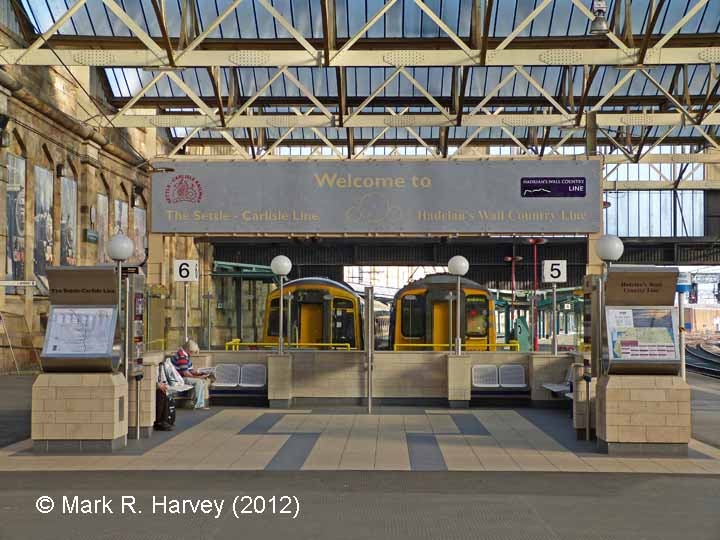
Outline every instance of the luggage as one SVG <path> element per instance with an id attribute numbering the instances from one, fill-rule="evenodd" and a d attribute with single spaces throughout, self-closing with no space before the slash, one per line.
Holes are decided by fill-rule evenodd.
<path id="1" fill-rule="evenodd" d="M 168 402 L 167 404 L 168 412 L 167 423 L 170 425 L 174 425 L 176 418 L 176 404 L 175 399 L 172 395 L 168 394 L 166 398 Z"/>

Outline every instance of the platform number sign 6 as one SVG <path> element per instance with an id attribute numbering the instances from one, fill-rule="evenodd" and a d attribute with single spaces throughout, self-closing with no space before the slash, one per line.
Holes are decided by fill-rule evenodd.
<path id="1" fill-rule="evenodd" d="M 543 281 L 547 283 L 567 283 L 567 260 L 547 260 L 543 262 Z"/>
<path id="2" fill-rule="evenodd" d="M 175 282 L 197 282 L 199 279 L 199 264 L 197 260 L 175 260 L 173 266 L 173 277 Z"/>

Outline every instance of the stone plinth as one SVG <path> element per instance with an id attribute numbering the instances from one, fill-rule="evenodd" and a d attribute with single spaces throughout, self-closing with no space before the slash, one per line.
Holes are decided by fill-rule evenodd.
<path id="1" fill-rule="evenodd" d="M 690 387 L 681 377 L 673 376 L 629 375 L 607 375 L 599 378 L 597 388 L 597 436 L 603 449 L 612 454 L 658 454 L 687 455 L 688 444 L 691 438 Z"/>
<path id="2" fill-rule="evenodd" d="M 447 355 L 447 362 L 448 400 L 450 407 L 461 408 L 468 408 L 471 397 L 471 369 L 469 356 L 465 356 Z"/>
<path id="3" fill-rule="evenodd" d="M 32 425 L 31 434 L 34 452 L 109 452 L 126 446 L 128 422 L 128 386 L 123 375 L 107 373 L 78 373 L 56 374 L 40 374 L 34 383 L 32 391 Z"/>
<path id="4" fill-rule="evenodd" d="M 291 407 L 293 396 L 292 388 L 293 390 L 292 356 L 288 354 L 278 355 L 268 355 L 267 360 L 268 392 L 268 398 L 270 407 L 283 408 Z"/>

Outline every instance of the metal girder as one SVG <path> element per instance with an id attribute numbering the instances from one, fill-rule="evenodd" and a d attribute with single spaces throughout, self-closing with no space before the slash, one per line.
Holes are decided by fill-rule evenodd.
<path id="1" fill-rule="evenodd" d="M 229 67 L 275 67 L 279 65 L 312 67 L 333 66 L 337 67 L 440 66 L 473 66 L 481 64 L 482 49 L 471 49 L 469 53 L 457 48 L 433 49 L 372 49 L 352 48 L 342 52 L 330 50 L 331 60 L 326 63 L 321 49 L 314 58 L 304 49 L 284 50 L 271 48 L 260 50 L 254 48 L 229 50 L 194 50 L 184 53 L 180 52 L 175 59 L 176 65 L 182 67 L 224 66 Z M 143 49 L 99 48 L 86 47 L 70 49 L 57 48 L 53 51 L 46 48 L 30 49 L 9 48 L 0 51 L 0 61 L 7 65 L 60 66 L 64 63 L 69 66 L 124 67 L 152 67 L 169 62 L 166 52 L 159 47 L 153 52 Z M 601 48 L 594 49 L 572 48 L 507 48 L 502 50 L 488 49 L 484 66 L 510 66 L 514 65 L 535 66 L 581 66 L 585 65 L 634 66 L 641 49 L 635 48 L 626 53 L 619 49 Z M 695 47 L 669 47 L 647 50 L 644 65 L 691 64 L 714 64 L 720 55 L 720 47 L 699 46 Z"/>
<path id="2" fill-rule="evenodd" d="M 604 96 L 587 96 L 584 103 L 591 107 L 602 101 L 604 107 L 634 107 L 657 108 L 670 103 L 664 95 L 656 94 L 654 95 L 614 95 L 608 99 Z M 474 96 L 465 95 L 462 99 L 463 107 L 473 108 L 481 102 L 488 107 L 541 107 L 547 105 L 547 99 L 542 96 L 492 96 L 488 100 L 486 95 Z M 194 108 L 194 103 L 189 98 L 182 96 L 169 97 L 144 96 L 134 102 L 136 108 L 146 109 L 151 108 L 171 109 Z M 257 107 L 312 106 L 312 102 L 304 95 L 293 95 L 291 96 L 261 96 L 253 100 Z M 373 106 L 380 107 L 422 107 L 427 106 L 427 99 L 423 96 L 387 96 L 379 95 L 373 99 Z M 720 96 L 715 92 L 708 97 L 706 94 L 690 95 L 691 106 L 700 106 L 706 109 L 720 103 Z M 341 95 L 323 96 L 314 96 L 327 107 L 341 105 L 342 99 Z M 107 99 L 111 105 L 119 109 L 124 107 L 133 98 L 125 97 L 116 97 Z M 346 96 L 347 107 L 358 107 L 365 100 L 365 96 Z M 453 107 L 453 96 L 434 96 L 435 100 L 445 108 Z M 213 105 L 216 101 L 214 96 L 199 96 L 206 104 Z M 238 102 L 243 103 L 252 96 L 237 96 Z M 564 97 L 557 95 L 553 98 L 559 101 Z M 468 73 L 470 69 L 464 69 L 464 74 Z M 578 109 L 582 103 L 578 103 Z"/>
<path id="3" fill-rule="evenodd" d="M 386 114 L 365 113 L 346 116 L 341 126 L 338 114 L 327 113 L 300 117 L 292 114 L 244 115 L 235 115 L 227 119 L 227 127 L 236 128 L 267 128 L 292 126 L 298 128 L 326 128 L 419 127 L 451 127 L 457 125 L 456 117 L 444 114 L 422 113 L 410 113 L 399 117 L 392 113 Z M 575 119 L 573 114 L 494 114 L 481 107 L 486 114 L 465 114 L 461 119 L 461 126 L 486 128 L 493 127 L 507 128 L 520 127 L 550 127 L 571 128 Z M 221 125 L 220 115 L 203 114 L 119 115 L 113 118 L 113 126 L 126 128 L 179 127 L 191 128 L 216 127 Z M 684 115 L 680 113 L 652 113 L 631 112 L 627 113 L 597 113 L 598 126 L 606 127 L 629 126 L 682 126 Z M 720 113 L 713 113 L 704 117 L 701 126 L 720 125 Z M 586 126 L 584 117 L 577 128 Z"/>
<path id="4" fill-rule="evenodd" d="M 456 160 L 487 161 L 533 161 L 574 160 L 581 161 L 596 160 L 601 164 L 609 165 L 629 163 L 625 156 L 614 154 L 594 157 L 578 154 L 540 156 L 536 155 L 492 155 L 484 153 L 457 156 Z M 651 154 L 641 158 L 640 163 L 647 164 L 720 164 L 720 153 L 684 154 Z M 200 154 L 172 155 L 172 159 L 183 161 L 207 161 L 208 155 Z M 352 159 L 374 161 L 398 159 L 387 156 L 370 156 L 358 154 Z M 222 161 L 245 161 L 237 155 L 230 155 L 212 154 L 213 160 Z M 433 158 L 429 156 L 413 156 L 407 155 L 402 157 L 402 161 L 426 161 Z M 317 141 L 303 141 L 293 140 L 288 144 L 303 146 L 318 146 Z M 702 182 L 700 181 L 693 183 L 699 186 L 711 186 L 720 182 L 716 180 Z M 400 144 L 405 147 L 411 145 L 412 140 L 406 139 L 401 141 L 394 140 L 392 145 Z M 170 156 L 158 155 L 150 161 L 155 162 L 166 161 Z M 277 158 L 287 161 L 289 156 L 267 156 L 267 159 Z M 358 140 L 356 144 L 368 147 L 371 141 L 364 141 Z M 338 160 L 330 156 L 318 156 L 318 159 Z M 214 140 L 204 139 L 206 146 Z M 691 181 L 682 181 L 682 185 L 691 184 Z M 660 184 L 675 184 L 671 182 L 660 182 Z M 632 182 L 639 184 L 645 181 L 641 181 Z M 614 185 L 620 183 L 610 181 Z M 222 144 L 221 140 L 215 144 Z"/>

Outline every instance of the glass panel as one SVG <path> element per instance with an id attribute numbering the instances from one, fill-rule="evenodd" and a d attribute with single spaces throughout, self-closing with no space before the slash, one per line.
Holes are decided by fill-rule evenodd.
<path id="1" fill-rule="evenodd" d="M 114 230 L 114 234 L 121 232 L 126 235 L 128 234 L 128 212 L 129 206 L 127 202 L 119 200 L 114 200 L 114 211 L 115 209 L 114 222 L 115 225 Z"/>
<path id="2" fill-rule="evenodd" d="M 36 165 L 35 170 L 35 203 L 34 234 L 35 238 L 34 247 L 34 271 L 41 294 L 46 294 L 48 290 L 46 271 L 47 266 L 51 266 L 53 262 L 53 220 L 52 216 L 53 202 L 53 173 L 48 170 Z"/>
<path id="3" fill-rule="evenodd" d="M 146 210 L 138 207 L 133 207 L 134 215 L 134 242 L 135 250 L 133 263 L 142 264 L 145 260 L 146 221 Z"/>
<path id="4" fill-rule="evenodd" d="M 401 329 L 403 337 L 410 338 L 425 337 L 425 332 L 426 312 L 425 299 L 424 295 L 408 295 L 402 298 L 402 327 Z"/>
<path id="5" fill-rule="evenodd" d="M 331 340 L 335 343 L 348 343 L 351 347 L 355 347 L 355 328 L 354 324 L 355 316 L 355 311 L 353 308 L 353 303 L 349 300 L 336 298 L 333 302 L 333 311 L 334 315 L 333 320 L 334 321 Z"/>
<path id="6" fill-rule="evenodd" d="M 9 154 L 8 159 L 8 178 L 6 204 L 7 222 L 8 227 L 6 249 L 6 280 L 23 280 L 25 273 L 25 217 L 26 213 L 25 200 L 26 176 L 26 164 L 25 159 Z M 6 289 L 6 294 L 20 294 L 23 290 L 12 287 Z"/>
<path id="7" fill-rule="evenodd" d="M 61 177 L 61 213 L 60 236 L 61 245 L 60 262 L 61 265 L 76 265 L 77 263 L 77 182 L 71 178 Z"/>
<path id="8" fill-rule="evenodd" d="M 271 299 L 270 305 L 270 309 L 268 317 L 268 336 L 279 336 L 279 298 Z"/>
<path id="9" fill-rule="evenodd" d="M 487 297 L 481 296 L 470 296 L 466 298 L 466 335 L 472 337 L 486 337 L 488 334 L 488 328 L 489 314 Z"/>

